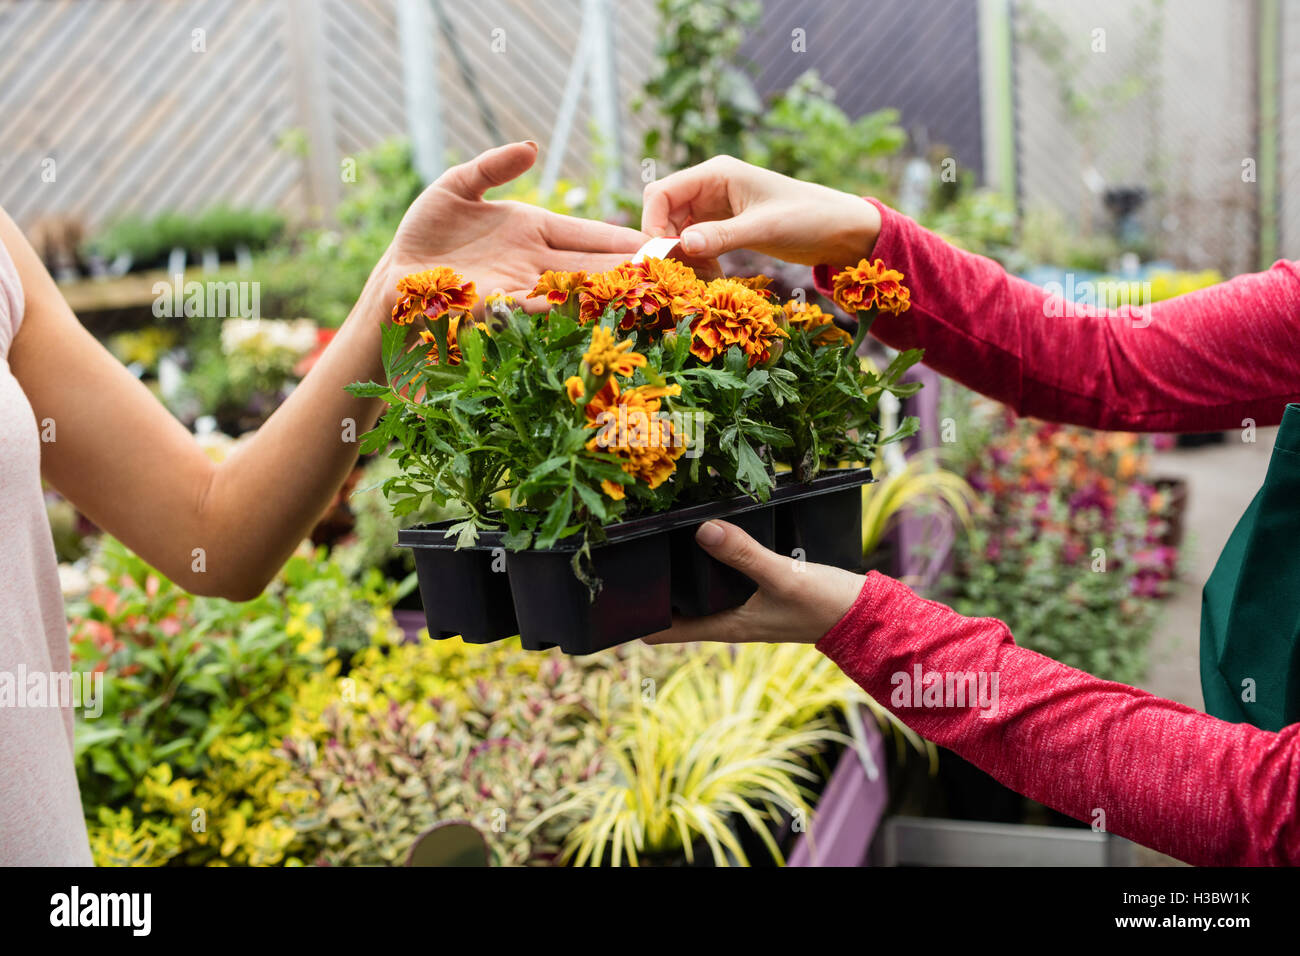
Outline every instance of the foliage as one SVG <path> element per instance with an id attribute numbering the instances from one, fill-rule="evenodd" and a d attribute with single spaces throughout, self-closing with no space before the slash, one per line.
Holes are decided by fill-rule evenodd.
<path id="1" fill-rule="evenodd" d="M 421 191 L 421 182 L 413 164 L 408 143 L 396 139 L 358 155 L 334 215 L 337 225 L 308 229 L 281 242 L 256 261 L 253 277 L 261 282 L 262 308 L 269 315 L 308 316 L 324 327 L 339 327 L 355 303 L 373 267 L 389 244 L 405 211 Z"/>
<path id="2" fill-rule="evenodd" d="M 108 259 L 129 254 L 135 268 L 161 265 L 174 248 L 184 249 L 191 257 L 198 257 L 208 250 L 215 250 L 223 258 L 231 258 L 240 245 L 254 251 L 266 247 L 283 232 L 285 219 L 276 212 L 265 210 L 239 209 L 226 206 L 216 206 L 196 215 L 176 212 L 164 213 L 151 219 L 137 216 L 124 217 L 111 224 L 89 243 L 89 250 Z"/>
<path id="3" fill-rule="evenodd" d="M 201 414 L 213 415 L 224 432 L 235 435 L 258 428 L 281 402 L 288 390 L 299 378 L 299 363 L 317 346 L 318 332 L 316 324 L 306 319 L 291 320 L 230 318 L 223 321 L 218 335 L 207 329 L 196 329 L 189 342 L 192 363 L 177 394 L 170 396 L 168 405 L 183 418 L 192 419 Z"/>
<path id="4" fill-rule="evenodd" d="M 605 750 L 618 772 L 614 780 L 587 780 L 571 785 L 569 796 L 533 821 L 532 829 L 559 817 L 578 817 L 565 842 L 565 857 L 576 865 L 623 865 L 683 856 L 689 864 L 703 848 L 716 865 L 749 864 L 733 824 L 743 821 L 761 840 L 778 863 L 782 854 L 771 829 L 782 813 L 807 817 L 814 762 L 829 744 L 846 742 L 832 718 L 835 709 L 864 696 L 834 665 L 807 645 L 742 645 L 737 648 L 709 646 L 681 665 L 654 695 L 634 694 L 620 699 L 615 685 L 603 682 L 597 704 Z"/>
<path id="5" fill-rule="evenodd" d="M 739 52 L 747 32 L 759 23 L 762 7 L 756 0 L 658 0 L 661 29 L 657 50 L 660 68 L 647 82 L 643 93 L 667 127 L 652 125 L 645 137 L 645 154 L 679 165 L 693 165 L 719 154 L 733 155 L 784 174 L 845 190 L 887 196 L 892 179 L 887 161 L 901 150 L 907 137 L 897 123 L 898 111 L 881 110 L 852 121 L 835 103 L 835 93 L 811 69 L 764 105 L 751 83 Z"/>
<path id="6" fill-rule="evenodd" d="M 1165 593 L 1177 556 L 1161 543 L 1168 501 L 1146 481 L 1144 449 L 1135 435 L 1101 433 L 1011 418 L 1008 413 L 990 413 L 982 422 L 971 420 L 964 429 L 966 450 L 980 449 L 959 460 L 981 500 L 980 519 L 969 537 L 957 540 L 950 604 L 963 615 L 997 617 L 1007 622 L 1020 644 L 1104 678 L 1133 683 L 1142 678 L 1146 664 L 1145 649 L 1155 622 L 1154 598 Z"/>
<path id="7" fill-rule="evenodd" d="M 758 127 L 743 151 L 744 160 L 808 182 L 817 183 L 855 193 L 888 196 L 894 178 L 888 161 L 900 152 L 906 143 L 906 134 L 898 124 L 898 111 L 884 108 L 853 119 L 835 104 L 835 90 L 820 79 L 816 71 L 809 71 L 796 79 L 789 89 L 777 95 L 763 113 Z"/>
<path id="8" fill-rule="evenodd" d="M 975 492 L 961 476 L 937 466 L 936 455 L 931 452 L 920 452 L 912 455 L 903 468 L 893 472 L 882 472 L 879 463 L 872 470 L 878 481 L 863 486 L 863 555 L 871 555 L 899 515 L 905 510 L 931 501 L 947 509 L 968 532 L 973 526 L 973 510 L 975 506 Z"/>
<path id="9" fill-rule="evenodd" d="M 947 240 L 967 250 L 996 259 L 1007 268 L 1016 271 L 1029 264 L 1024 259 L 1017 244 L 1017 216 L 1014 203 L 994 190 L 962 188 L 947 202 L 937 203 L 925 218 L 924 225 Z"/>
<path id="10" fill-rule="evenodd" d="M 443 702 L 429 721 L 413 717 L 413 705 L 391 702 L 383 712 L 353 710 L 344 704 L 331 704 L 321 716 L 326 738 L 287 736 L 281 751 L 293 768 L 282 789 L 309 794 L 304 809 L 291 820 L 307 859 L 328 865 L 393 864 L 403 860 L 416 836 L 437 822 L 464 818 L 476 824 L 488 838 L 494 861 L 501 866 L 551 862 L 570 821 L 560 816 L 525 832 L 525 825 L 552 807 L 565 787 L 579 782 L 608 780 L 609 774 L 586 712 L 583 671 L 564 660 L 553 657 L 530 676 L 515 671 L 503 680 L 471 682 L 465 689 L 466 707 Z"/>
<path id="11" fill-rule="evenodd" d="M 749 81 L 735 62 L 747 30 L 758 24 L 763 6 L 756 0 L 657 0 L 661 33 L 656 51 L 661 68 L 645 85 L 645 92 L 667 124 L 668 142 L 683 151 L 685 165 L 694 165 L 718 153 L 741 155 L 745 133 L 754 127 L 762 113 L 762 104 Z M 647 132 L 645 147 L 648 155 L 658 155 L 664 133 L 656 127 Z"/>
<path id="12" fill-rule="evenodd" d="M 153 846 L 159 856 L 150 861 L 263 863 L 278 861 L 290 835 L 271 821 L 277 811 L 271 790 L 284 768 L 267 759 L 268 743 L 287 725 L 298 686 L 316 674 L 337 668 L 337 648 L 355 647 L 394 627 L 388 609 L 399 589 L 372 576 L 362 585 L 348 584 L 341 571 L 325 566 L 322 552 L 294 555 L 266 594 L 245 604 L 186 595 L 113 540 L 106 538 L 96 559 L 97 574 L 106 582 L 69 607 L 72 650 L 76 667 L 105 674 L 103 715 L 78 725 L 76 767 L 95 847 L 116 854 L 128 846 Z M 100 821 L 99 807 L 113 810 L 112 819 Z"/>
<path id="13" fill-rule="evenodd" d="M 382 337 L 386 384 L 360 383 L 349 388 L 355 394 L 382 398 L 390 407 L 362 443 L 363 453 L 392 448 L 401 473 L 383 483 L 398 516 L 429 505 L 462 507 L 467 516 L 447 533 L 470 545 L 484 529 L 506 529 L 508 548 L 547 547 L 581 531 L 581 551 L 602 539 L 601 526 L 635 513 L 665 510 L 679 500 L 701 500 L 745 494 L 764 500 L 773 488 L 776 463 L 789 461 L 801 481 L 842 460 L 868 460 L 877 444 L 910 434 L 915 421 L 884 439 L 876 432 L 875 405 L 883 390 L 906 396 L 920 387 L 900 380 L 920 352 L 903 353 L 881 374 L 865 366 L 853 354 L 858 343 L 832 325 L 831 317 L 793 302 L 779 308 L 767 300 L 764 280 L 702 282 L 684 265 L 653 260 L 597 275 L 547 273 L 535 293 L 555 296 L 551 311 L 529 315 L 516 306 L 494 305 L 487 325 L 468 319 L 474 289 L 446 268 L 403 279 L 403 297 Z M 429 324 L 411 348 L 404 310 Z M 868 267 L 866 283 L 893 281 Z M 868 306 L 861 330 L 876 313 Z"/>
<path id="14" fill-rule="evenodd" d="M 395 461 L 388 457 L 376 456 L 365 464 L 357 488 L 347 500 L 355 522 L 351 533 L 331 550 L 331 559 L 350 577 L 364 576 L 370 569 L 387 569 L 404 575 L 415 571 L 414 555 L 410 549 L 395 547 L 398 530 L 420 524 L 434 522 L 462 515 L 456 509 L 431 507 L 395 517 L 381 490 L 383 482 L 397 477 L 400 473 Z"/>

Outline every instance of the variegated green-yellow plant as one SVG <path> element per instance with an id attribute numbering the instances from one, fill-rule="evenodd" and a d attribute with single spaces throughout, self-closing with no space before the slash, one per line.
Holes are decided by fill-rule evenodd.
<path id="1" fill-rule="evenodd" d="M 598 707 L 605 753 L 618 769 L 614 780 L 573 784 L 566 799 L 533 822 L 537 827 L 560 815 L 581 817 L 565 840 L 565 859 L 576 865 L 632 865 L 681 857 L 691 863 L 701 851 L 718 866 L 750 863 L 735 829 L 738 822 L 755 832 L 777 862 L 784 856 L 771 830 L 781 813 L 810 817 L 816 763 L 834 744 L 852 744 L 835 719 L 837 710 L 870 700 L 827 659 L 807 645 L 741 645 L 737 647 L 703 647 L 678 667 L 654 694 L 646 693 L 639 680 L 603 683 Z"/>

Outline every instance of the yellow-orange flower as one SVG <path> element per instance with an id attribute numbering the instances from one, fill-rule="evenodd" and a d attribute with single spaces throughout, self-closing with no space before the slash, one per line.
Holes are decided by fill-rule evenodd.
<path id="1" fill-rule="evenodd" d="M 410 325 L 419 314 L 431 320 L 446 314 L 469 311 L 478 300 L 473 281 L 466 282 L 462 276 L 448 267 L 437 268 L 407 275 L 397 283 L 398 300 L 392 311 L 392 322 L 401 325 Z"/>
<path id="2" fill-rule="evenodd" d="M 676 260 L 646 259 L 639 263 L 626 262 L 607 272 L 588 276 L 580 293 L 580 318 L 584 323 L 598 321 L 607 308 L 625 309 L 619 328 L 626 330 L 640 328 L 650 331 L 668 331 L 688 314 L 695 314 L 683 310 L 698 299 L 705 286 L 690 267 Z"/>
<path id="3" fill-rule="evenodd" d="M 631 351 L 635 342 L 631 338 L 617 343 L 613 333 L 604 327 L 596 326 L 593 330 L 591 344 L 583 359 L 587 372 L 596 380 L 602 380 L 609 375 L 631 376 L 636 368 L 646 366 L 646 356 Z"/>
<path id="4" fill-rule="evenodd" d="M 534 288 L 527 298 L 545 296 L 547 302 L 556 305 L 563 304 L 579 290 L 587 276 L 584 271 L 568 272 L 560 272 L 548 270 L 539 277 Z"/>
<path id="5" fill-rule="evenodd" d="M 782 311 L 790 328 L 800 329 L 812 336 L 812 344 L 819 346 L 833 344 L 852 344 L 852 336 L 834 324 L 832 316 L 825 313 L 817 304 L 802 302 L 793 299 L 786 302 L 782 307 Z"/>
<path id="6" fill-rule="evenodd" d="M 692 322 L 692 339 L 691 352 L 706 363 L 725 353 L 733 346 L 738 346 L 748 357 L 748 364 L 752 367 L 769 359 L 781 338 L 788 337 L 788 333 L 778 326 L 774 317 L 774 307 L 761 294 L 733 279 L 723 278 L 709 282 L 704 291 L 701 310 Z"/>
<path id="7" fill-rule="evenodd" d="M 658 487 L 670 478 L 686 448 L 685 436 L 668 420 L 660 414 L 662 398 L 680 394 L 680 386 L 642 386 L 626 390 L 621 389 L 616 379 L 610 378 L 584 407 L 588 428 L 597 429 L 599 433 L 586 443 L 586 449 L 614 455 L 620 459 L 622 470 L 651 489 Z M 573 403 L 582 399 L 584 392 L 582 380 L 575 376 L 566 381 L 566 392 Z M 626 496 L 625 485 L 604 479 L 601 489 L 612 499 L 621 500 Z"/>
<path id="8" fill-rule="evenodd" d="M 735 281 L 737 281 L 768 299 L 774 298 L 775 294 L 770 288 L 773 278 L 763 275 L 758 275 L 750 277 L 735 277 Z"/>
<path id="9" fill-rule="evenodd" d="M 846 267 L 833 277 L 833 298 L 836 304 L 850 314 L 875 309 L 882 313 L 899 314 L 910 308 L 910 290 L 903 284 L 904 276 L 901 272 L 886 268 L 880 258 L 873 261 L 863 259 L 855 266 Z"/>
<path id="10" fill-rule="evenodd" d="M 639 267 L 627 262 L 607 272 L 588 275 L 583 282 L 579 292 L 580 312 L 580 321 L 586 323 L 599 321 L 607 308 L 625 308 L 631 313 L 639 307 L 641 298 L 640 289 L 644 277 Z"/>
<path id="11" fill-rule="evenodd" d="M 643 261 L 642 266 L 645 277 L 641 308 L 647 319 L 654 317 L 656 321 L 644 324 L 660 332 L 673 328 L 684 318 L 697 312 L 705 285 L 696 275 L 693 269 L 677 260 L 651 258 Z"/>

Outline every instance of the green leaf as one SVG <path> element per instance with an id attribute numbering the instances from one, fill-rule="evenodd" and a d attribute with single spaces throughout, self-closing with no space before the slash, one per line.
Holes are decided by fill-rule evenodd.
<path id="1" fill-rule="evenodd" d="M 569 521 L 573 508 L 573 486 L 569 484 L 548 509 L 544 520 L 538 533 L 537 548 L 547 548 L 553 546 L 563 533 Z"/>
<path id="2" fill-rule="evenodd" d="M 752 492 L 771 487 L 772 481 L 765 464 L 762 459 L 749 443 L 742 438 L 738 442 L 737 473 L 737 482 L 744 486 Z"/>
<path id="3" fill-rule="evenodd" d="M 344 390 L 355 396 L 365 398 L 372 398 L 385 397 L 394 393 L 389 386 L 376 383 L 372 381 L 353 383 L 345 386 Z"/>

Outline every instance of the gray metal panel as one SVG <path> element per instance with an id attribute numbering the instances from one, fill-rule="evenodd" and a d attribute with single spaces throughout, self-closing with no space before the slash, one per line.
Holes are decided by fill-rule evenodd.
<path id="1" fill-rule="evenodd" d="M 898 816 L 885 821 L 878 850 L 882 865 L 891 866 L 1102 866 L 1127 865 L 1132 844 L 1113 835 L 1086 830 L 1032 825 L 1003 824 Z"/>
<path id="2" fill-rule="evenodd" d="M 903 125 L 916 140 L 929 146 L 947 145 L 960 164 L 982 175 L 983 154 L 980 103 L 978 8 L 974 0 L 801 0 L 797 3 L 767 2 L 761 27 L 748 39 L 743 51 L 757 69 L 756 86 L 763 95 L 785 88 L 807 69 L 816 69 L 823 80 L 836 89 L 836 103 L 853 118 L 881 108 L 899 108 Z M 791 33 L 796 27 L 806 30 L 807 53 L 791 51 Z"/>

